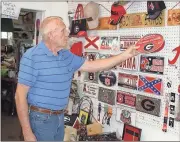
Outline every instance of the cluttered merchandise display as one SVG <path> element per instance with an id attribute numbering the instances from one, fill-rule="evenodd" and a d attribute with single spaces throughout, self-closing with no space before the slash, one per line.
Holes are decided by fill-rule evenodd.
<path id="1" fill-rule="evenodd" d="M 68 2 L 69 11 L 70 35 L 73 42 L 71 52 L 79 56 L 82 56 L 90 61 L 101 59 L 109 58 L 123 52 L 132 45 L 138 46 L 139 55 L 126 60 L 108 70 L 97 72 L 76 72 L 73 79 L 68 107 L 65 116 L 65 141 L 135 141 L 148 140 L 148 130 L 142 126 L 152 127 L 159 133 L 172 133 L 178 136 L 180 133 L 180 66 L 180 37 L 178 33 L 180 33 L 180 2 L 149 1 L 145 2 L 115 1 L 117 2 Z M 141 137 L 142 131 L 145 136 Z"/>

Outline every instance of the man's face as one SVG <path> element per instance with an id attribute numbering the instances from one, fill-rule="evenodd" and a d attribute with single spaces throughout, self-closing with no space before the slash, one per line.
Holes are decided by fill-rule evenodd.
<path id="1" fill-rule="evenodd" d="M 51 39 L 53 43 L 57 45 L 58 49 L 59 47 L 62 48 L 66 48 L 68 43 L 69 30 L 67 29 L 64 23 L 60 20 L 58 20 L 55 24 L 56 26 L 55 31 L 54 29 L 51 33 Z"/>

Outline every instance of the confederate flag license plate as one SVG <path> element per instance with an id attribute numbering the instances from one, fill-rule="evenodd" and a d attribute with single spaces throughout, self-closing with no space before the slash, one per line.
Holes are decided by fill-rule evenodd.
<path id="1" fill-rule="evenodd" d="M 146 56 L 142 55 L 140 59 L 140 71 L 143 72 L 149 73 L 162 74 L 164 73 L 164 57 L 148 56 Z"/>
<path id="2" fill-rule="evenodd" d="M 119 87 L 123 87 L 135 90 L 137 90 L 138 76 L 136 75 L 129 74 L 123 73 L 119 73 L 118 80 L 118 85 Z"/>

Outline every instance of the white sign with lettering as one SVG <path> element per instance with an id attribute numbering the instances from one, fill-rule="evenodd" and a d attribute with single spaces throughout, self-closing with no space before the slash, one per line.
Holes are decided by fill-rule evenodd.
<path id="1" fill-rule="evenodd" d="M 14 3 L 16 2 L 2 2 L 2 18 L 19 19 L 18 18 L 20 13 L 20 9 L 22 9 Z"/>

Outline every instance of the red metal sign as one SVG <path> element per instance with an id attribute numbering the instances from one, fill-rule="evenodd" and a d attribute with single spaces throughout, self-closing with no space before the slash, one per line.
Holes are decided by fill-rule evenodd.
<path id="1" fill-rule="evenodd" d="M 133 107 L 137 106 L 136 105 L 136 96 L 132 96 L 134 95 L 126 92 L 118 91 L 117 94 L 117 101 L 116 99 L 117 104 L 122 104 L 127 105 Z"/>
<path id="2" fill-rule="evenodd" d="M 140 47 L 137 49 L 137 50 L 142 53 L 150 53 L 157 52 L 163 49 L 165 42 L 162 35 L 158 34 L 149 34 L 145 36 L 138 41 L 135 45 Z"/>
<path id="3" fill-rule="evenodd" d="M 137 90 L 138 76 L 136 75 L 121 73 L 119 73 L 118 80 L 118 86 L 132 89 Z"/>
<path id="4" fill-rule="evenodd" d="M 90 49 L 94 49 L 98 50 L 99 42 L 99 37 L 85 37 L 86 41 L 85 42 L 85 46 L 83 47 Z"/>

